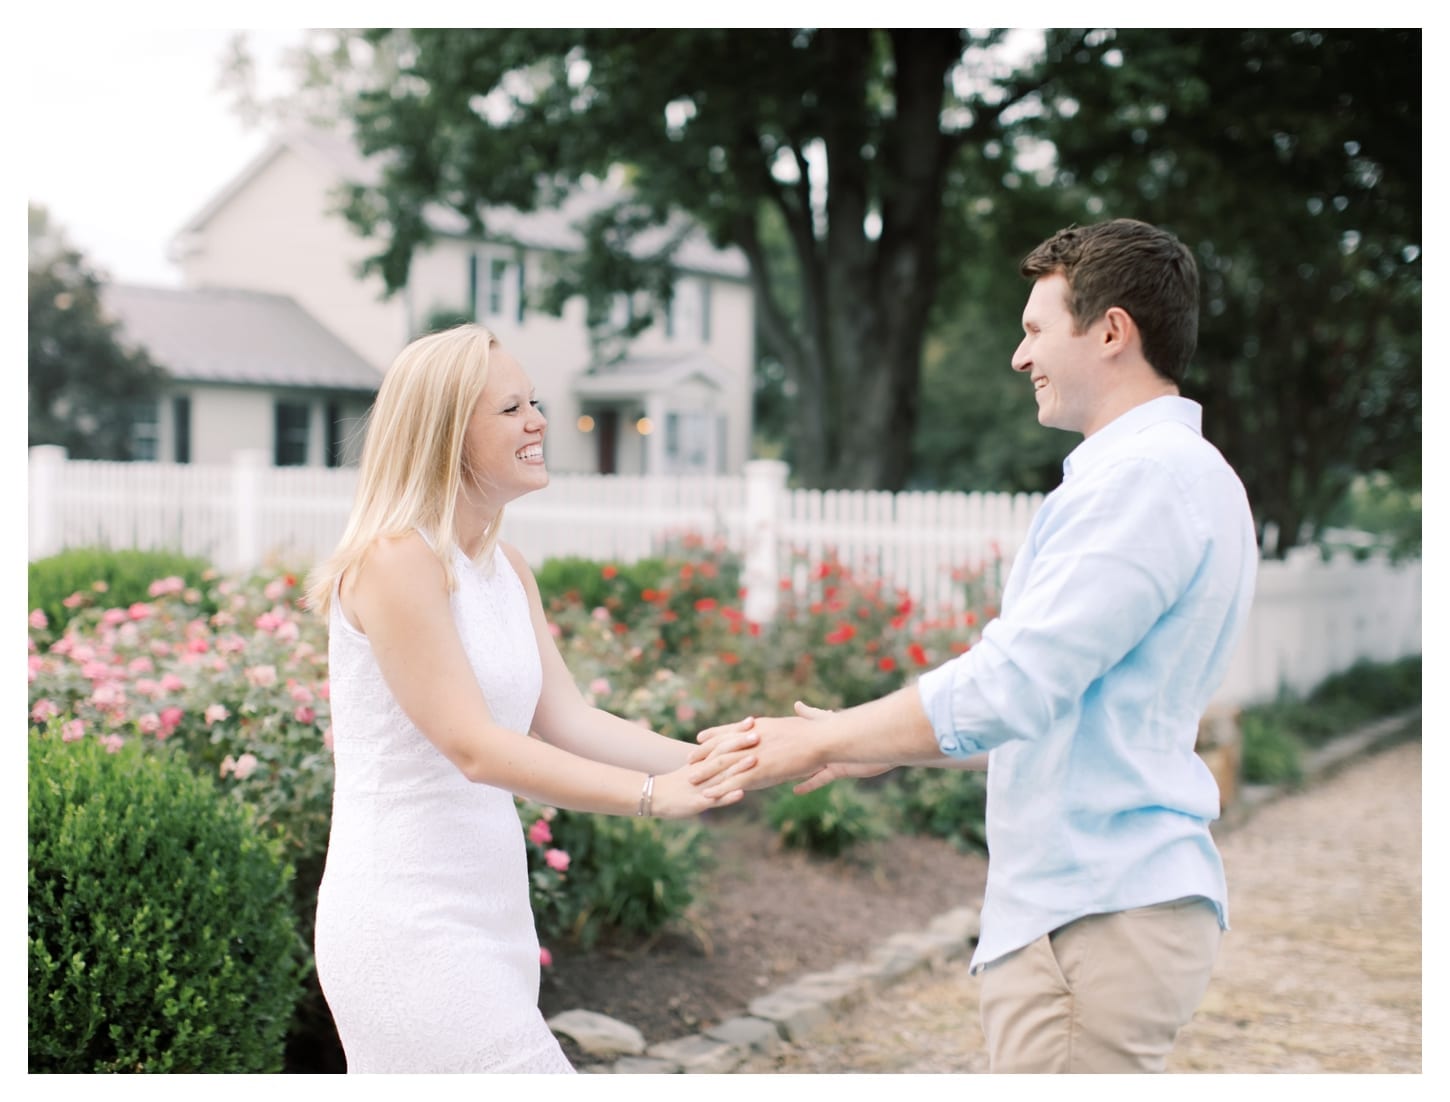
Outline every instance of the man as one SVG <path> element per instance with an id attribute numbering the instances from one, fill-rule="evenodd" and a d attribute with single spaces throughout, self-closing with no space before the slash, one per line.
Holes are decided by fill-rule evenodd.
<path id="1" fill-rule="evenodd" d="M 976 766 L 987 753 L 989 871 L 973 973 L 981 973 L 982 1018 L 993 1071 L 1162 1071 L 1178 1032 L 1201 1002 L 1228 918 L 1224 872 L 1208 826 L 1220 811 L 1216 782 L 1194 750 L 1198 720 L 1221 681 L 1250 604 L 1259 554 L 1242 482 L 1201 432 L 1201 408 L 1178 393 L 1197 340 L 1198 278 L 1193 255 L 1171 234 L 1137 221 L 1119 220 L 1060 231 L 1028 255 L 1020 269 L 1033 282 L 1012 364 L 1033 386 L 1039 423 L 1085 437 L 1064 462 L 1064 481 L 1043 503 L 1010 572 L 1000 612 L 975 647 L 892 695 L 834 714 L 800 706 L 798 718 L 757 719 L 757 765 L 745 776 L 707 784 L 706 792 L 805 778 L 798 791 L 900 765 Z"/>

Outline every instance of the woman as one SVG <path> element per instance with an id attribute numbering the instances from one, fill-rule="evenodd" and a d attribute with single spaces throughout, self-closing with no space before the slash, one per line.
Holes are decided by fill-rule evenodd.
<path id="1" fill-rule="evenodd" d="M 310 579 L 308 602 L 329 620 L 329 652 L 336 781 L 327 865 L 319 892 L 315 947 L 319 981 L 337 1025 L 350 1071 L 567 1072 L 572 1070 L 538 1009 L 539 947 L 530 906 L 524 839 L 513 796 L 577 811 L 676 818 L 733 802 L 702 797 L 696 783 L 750 766 L 751 720 L 707 733 L 730 741 L 730 753 L 690 766 L 690 747 L 585 704 L 552 639 L 534 577 L 518 551 L 497 539 L 505 503 L 548 484 L 542 448 L 546 425 L 526 374 L 485 329 L 470 325 L 423 337 L 404 349 L 386 374 L 370 416 L 353 510 L 339 547 Z"/>

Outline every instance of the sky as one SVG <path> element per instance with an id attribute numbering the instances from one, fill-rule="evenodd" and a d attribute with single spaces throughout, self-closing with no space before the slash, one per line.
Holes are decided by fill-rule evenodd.
<path id="1" fill-rule="evenodd" d="M 74 246 L 117 281 L 177 286 L 180 274 L 166 257 L 170 237 L 266 146 L 266 131 L 245 126 L 218 83 L 232 30 L 93 26 L 76 30 L 43 32 L 32 41 L 31 72 L 32 109 L 24 116 L 28 132 L 24 173 L 27 200 L 44 206 Z M 300 41 L 300 30 L 247 30 L 265 88 L 275 85 L 280 73 L 277 63 L 284 49 Z"/>

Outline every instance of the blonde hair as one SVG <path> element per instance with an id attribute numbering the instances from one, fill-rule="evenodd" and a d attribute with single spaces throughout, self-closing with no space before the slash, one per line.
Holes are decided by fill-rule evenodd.
<path id="1" fill-rule="evenodd" d="M 305 599 L 308 607 L 326 617 L 339 579 L 348 571 L 360 566 L 378 539 L 403 536 L 417 529 L 426 534 L 443 567 L 449 592 L 457 585 L 451 562 L 456 544 L 454 519 L 466 462 L 464 446 L 467 425 L 487 382 L 490 352 L 498 339 L 483 326 L 467 324 L 418 338 L 403 349 L 389 367 L 369 413 L 356 490 L 347 526 L 334 553 L 313 570 L 308 580 Z M 503 510 L 491 523 L 475 561 L 489 561 L 497 543 Z"/>

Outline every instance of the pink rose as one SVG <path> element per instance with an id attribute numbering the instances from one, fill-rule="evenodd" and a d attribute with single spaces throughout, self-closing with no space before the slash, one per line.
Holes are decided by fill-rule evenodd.
<path id="1" fill-rule="evenodd" d="M 85 603 L 88 598 L 79 591 L 62 600 L 63 607 L 74 609 Z"/>
<path id="2" fill-rule="evenodd" d="M 544 947 L 540 947 L 540 963 L 542 967 L 549 967 L 553 964 L 553 959 L 549 950 Z"/>
<path id="3" fill-rule="evenodd" d="M 297 707 L 294 711 L 294 719 L 299 723 L 306 724 L 310 724 L 314 722 L 316 718 L 316 713 L 314 709 L 308 706 L 304 705 Z"/>
<path id="4" fill-rule="evenodd" d="M 314 699 L 314 695 L 310 689 L 303 685 L 293 682 L 289 684 L 289 694 L 294 702 L 300 704 L 311 704 Z"/>
<path id="5" fill-rule="evenodd" d="M 118 608 L 112 608 L 105 611 L 102 615 L 102 624 L 109 626 L 113 626 L 125 621 L 127 616 L 126 611 Z"/>
<path id="6" fill-rule="evenodd" d="M 239 780 L 244 780 L 256 770 L 259 764 L 258 760 L 252 753 L 245 753 L 235 762 L 234 775 Z"/>
<path id="7" fill-rule="evenodd" d="M 544 856 L 545 862 L 550 868 L 562 873 L 569 867 L 570 857 L 568 853 L 562 850 L 555 848 L 546 851 Z"/>
<path id="8" fill-rule="evenodd" d="M 528 834 L 529 841 L 537 845 L 546 845 L 552 841 L 552 833 L 548 822 L 541 818 L 535 821 L 529 829 Z"/>
<path id="9" fill-rule="evenodd" d="M 154 611 L 149 604 L 138 602 L 132 604 L 127 611 L 127 615 L 131 620 L 136 621 L 146 619 L 152 616 Z"/>
<path id="10" fill-rule="evenodd" d="M 101 742 L 108 752 L 113 754 L 119 751 L 124 744 L 124 739 L 118 735 L 114 734 L 102 737 Z"/>
<path id="11" fill-rule="evenodd" d="M 276 629 L 275 636 L 280 642 L 289 643 L 298 641 L 300 635 L 300 629 L 297 623 L 291 620 L 284 620 Z"/>
<path id="12" fill-rule="evenodd" d="M 601 677 L 593 679 L 589 686 L 589 692 L 597 697 L 608 695 L 612 689 L 610 683 L 606 678 Z"/>
<path id="13" fill-rule="evenodd" d="M 40 699 L 35 704 L 30 712 L 32 720 L 38 723 L 43 723 L 48 719 L 59 714 L 59 710 L 56 704 L 48 699 Z"/>
<path id="14" fill-rule="evenodd" d="M 254 622 L 255 627 L 264 632 L 273 632 L 284 622 L 282 617 L 278 616 L 273 612 L 269 611 L 263 613 L 256 618 Z"/>
<path id="15" fill-rule="evenodd" d="M 187 649 L 190 653 L 197 654 L 207 653 L 209 646 L 208 641 L 204 638 L 191 638 L 186 645 Z"/>
<path id="16" fill-rule="evenodd" d="M 63 742 L 72 742 L 85 738 L 85 722 L 80 719 L 74 719 L 63 723 L 61 730 Z"/>
<path id="17" fill-rule="evenodd" d="M 285 582 L 279 578 L 267 584 L 264 589 L 264 595 L 268 600 L 277 601 L 282 597 L 286 590 Z"/>
<path id="18" fill-rule="evenodd" d="M 271 664 L 247 668 L 245 672 L 248 681 L 253 685 L 259 687 L 269 687 L 275 684 L 277 679 L 276 669 Z"/>
<path id="19" fill-rule="evenodd" d="M 205 724 L 209 727 L 215 723 L 224 720 L 228 718 L 230 714 L 225 706 L 219 703 L 214 703 L 206 707 L 203 714 Z"/>
<path id="20" fill-rule="evenodd" d="M 174 731 L 181 721 L 184 715 L 183 709 L 176 706 L 170 706 L 162 710 L 160 714 L 161 730 L 161 737 L 165 737 Z"/>
<path id="21" fill-rule="evenodd" d="M 141 732 L 145 734 L 153 734 L 160 730 L 161 724 L 160 718 L 154 713 L 144 713 L 137 721 L 137 725 Z"/>
<path id="22" fill-rule="evenodd" d="M 134 676 L 143 673 L 153 672 L 155 668 L 153 661 L 148 656 L 141 656 L 131 660 L 127 666 L 127 672 Z"/>
<path id="23" fill-rule="evenodd" d="M 153 598 L 181 592 L 185 585 L 184 581 L 181 577 L 173 576 L 152 582 L 148 589 L 148 593 Z"/>
<path id="24" fill-rule="evenodd" d="M 29 615 L 29 624 L 32 629 L 38 630 L 42 630 L 48 627 L 48 619 L 45 613 L 42 609 L 34 609 Z"/>

